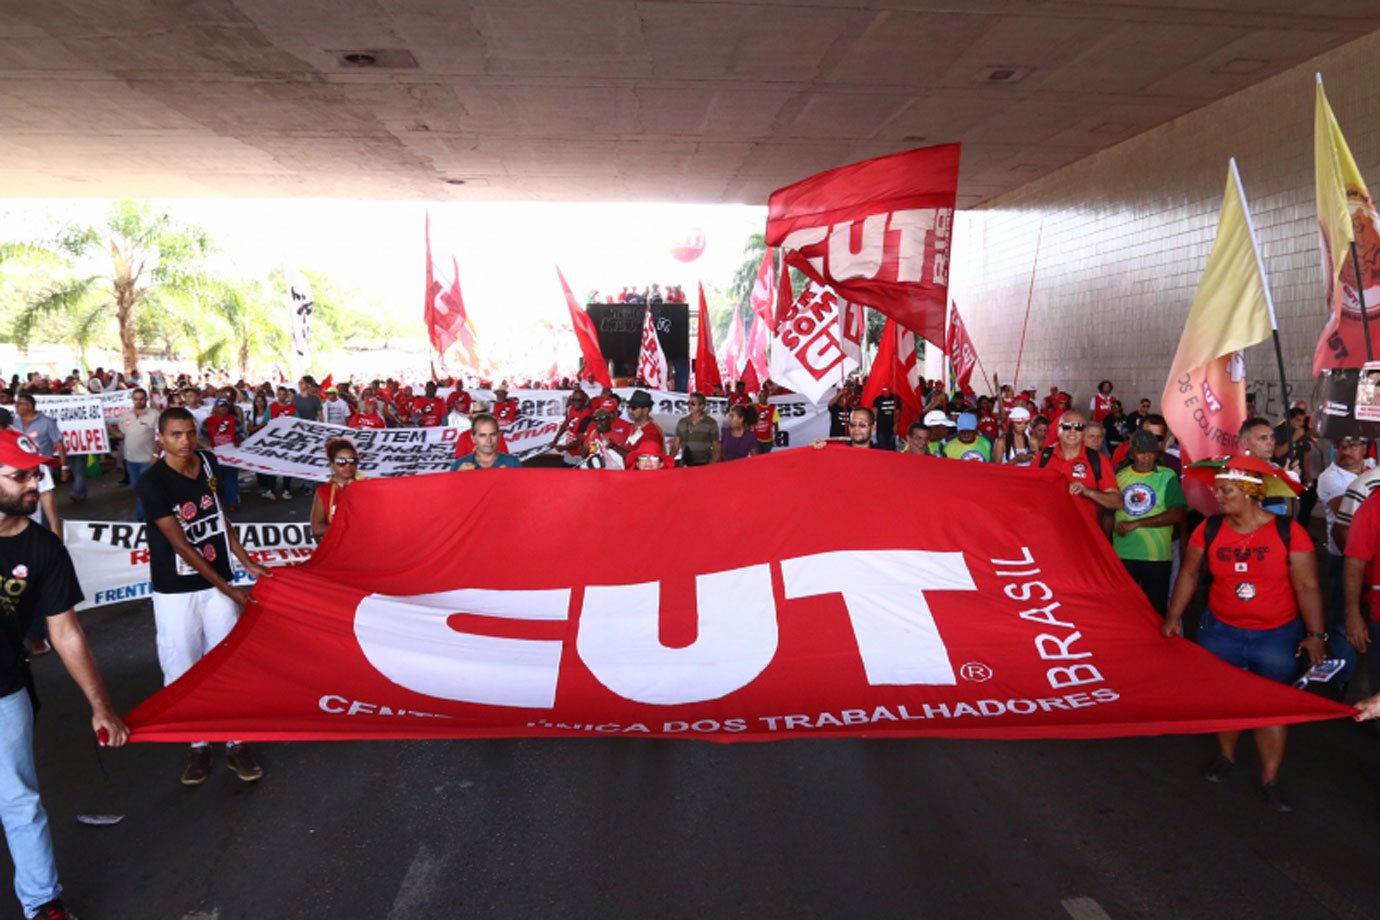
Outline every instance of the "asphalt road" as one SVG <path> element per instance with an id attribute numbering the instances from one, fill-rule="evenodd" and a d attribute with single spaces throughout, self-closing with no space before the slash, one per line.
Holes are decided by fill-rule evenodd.
<path id="1" fill-rule="evenodd" d="M 209 783 L 189 790 L 178 783 L 185 748 L 145 743 L 96 754 L 82 697 L 51 654 L 35 662 L 44 703 L 38 734 L 39 771 L 69 905 L 83 918 L 218 920 L 298 918 L 731 918 L 1265 918 L 1366 920 L 1380 915 L 1380 745 L 1373 729 L 1342 721 L 1293 728 L 1284 774 L 1299 810 L 1285 815 L 1266 810 L 1253 786 L 1254 752 L 1243 744 L 1242 770 L 1232 784 L 1214 787 L 1198 775 L 1215 746 L 1208 737 L 1171 737 L 1082 742 L 804 741 L 737 745 L 625 739 L 280 744 L 255 746 L 268 775 L 259 784 L 244 785 L 219 762 Z M 85 613 L 82 618 L 114 699 L 126 711 L 160 686 L 150 606 L 137 602 Z M 94 482 L 93 499 L 80 507 L 59 499 L 64 514 L 91 519 L 132 519 L 132 498 L 107 475 Z M 308 499 L 268 504 L 247 493 L 241 520 L 304 520 Z M 127 815 L 117 827 L 93 828 L 76 822 L 82 813 Z M 12 896 L 3 895 L 0 917 L 20 916 Z"/>

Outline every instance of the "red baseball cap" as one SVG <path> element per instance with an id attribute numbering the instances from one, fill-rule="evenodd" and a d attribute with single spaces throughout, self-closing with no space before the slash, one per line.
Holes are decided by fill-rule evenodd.
<path id="1" fill-rule="evenodd" d="M 58 465 L 58 459 L 43 455 L 35 444 L 28 436 L 13 430 L 0 430 L 0 464 L 20 469 L 29 469 L 39 465 Z"/>

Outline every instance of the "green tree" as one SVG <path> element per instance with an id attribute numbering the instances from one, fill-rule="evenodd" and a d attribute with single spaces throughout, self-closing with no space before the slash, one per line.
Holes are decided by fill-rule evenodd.
<path id="1" fill-rule="evenodd" d="M 203 298 L 212 295 L 217 286 L 206 265 L 214 247 L 203 229 L 178 223 L 170 212 L 142 202 L 115 201 L 101 226 L 66 227 L 51 241 L 13 241 L 0 245 L 0 263 L 16 259 L 54 264 L 61 268 L 52 282 L 21 303 L 10 330 L 17 344 L 27 345 L 42 320 L 63 313 L 72 321 L 67 336 L 83 350 L 115 325 L 126 373 L 138 369 L 139 341 L 162 341 L 170 353 L 177 338 L 199 336 L 188 312 Z"/>

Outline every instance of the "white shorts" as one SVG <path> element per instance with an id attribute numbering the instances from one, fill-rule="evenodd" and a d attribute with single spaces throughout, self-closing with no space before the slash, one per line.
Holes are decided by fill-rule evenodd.
<path id="1" fill-rule="evenodd" d="M 203 656 L 227 636 L 237 621 L 241 608 L 215 587 L 199 591 L 173 594 L 153 592 L 153 601 L 159 662 L 163 672 L 165 686 L 179 678 Z"/>

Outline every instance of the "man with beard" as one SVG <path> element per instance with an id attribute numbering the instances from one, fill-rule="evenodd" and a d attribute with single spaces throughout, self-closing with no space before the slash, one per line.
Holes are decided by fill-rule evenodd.
<path id="1" fill-rule="evenodd" d="M 15 888 L 26 918 L 57 920 L 70 917 L 63 904 L 47 819 L 38 792 L 33 746 L 34 715 L 37 699 L 22 638 L 34 617 L 45 617 L 54 647 L 92 708 L 92 726 L 99 741 L 116 747 L 124 744 L 129 733 L 112 706 L 73 607 L 84 598 L 70 557 L 58 536 L 28 520 L 37 506 L 40 465 L 56 462 L 41 455 L 32 440 L 12 430 L 0 431 L 0 568 L 4 574 L 0 603 L 0 751 L 0 815 L 15 871 Z"/>

